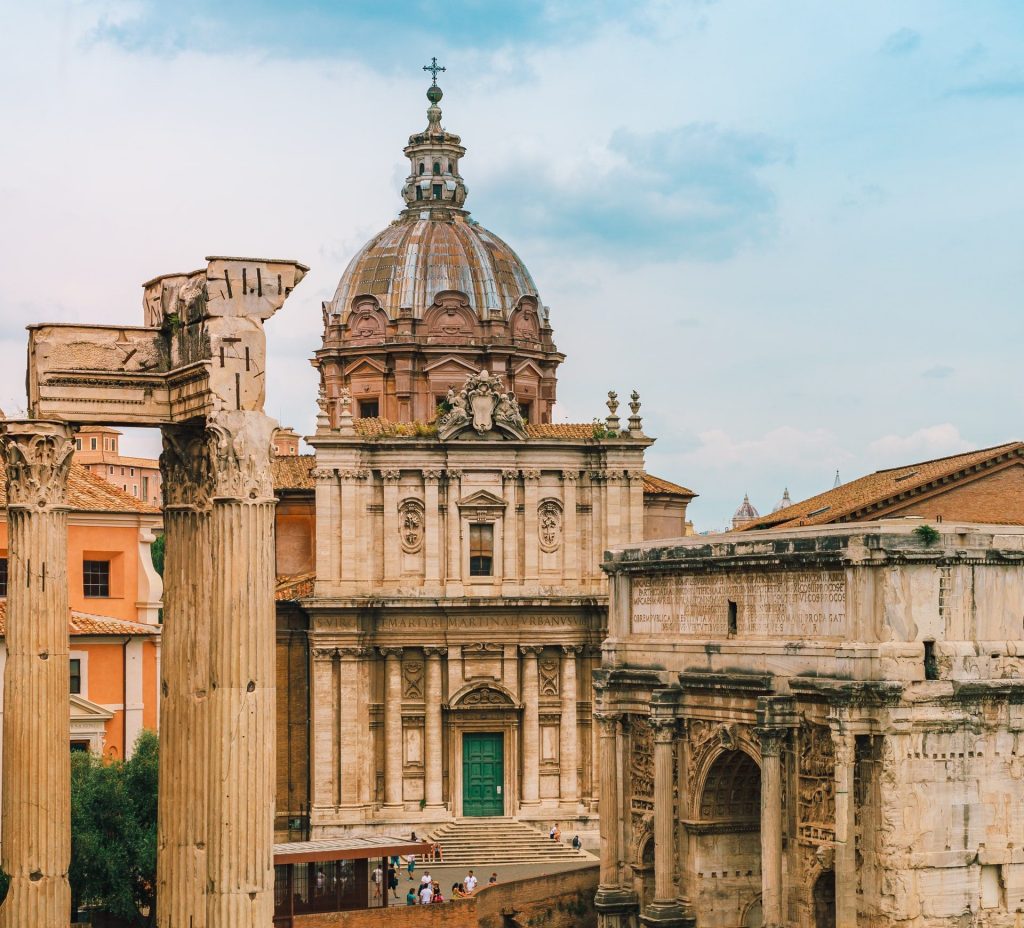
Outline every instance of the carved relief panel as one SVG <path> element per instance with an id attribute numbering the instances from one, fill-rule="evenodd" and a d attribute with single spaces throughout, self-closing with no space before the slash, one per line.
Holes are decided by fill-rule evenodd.
<path id="1" fill-rule="evenodd" d="M 550 553 L 556 551 L 561 547 L 563 530 L 563 514 L 561 502 L 554 499 L 544 499 L 538 507 L 538 530 L 540 546 L 543 551 Z"/>
<path id="2" fill-rule="evenodd" d="M 483 678 L 488 679 L 501 680 L 503 675 L 503 648 L 500 644 L 484 643 L 471 643 L 462 646 L 463 666 L 463 676 L 466 681 Z"/>
<path id="3" fill-rule="evenodd" d="M 557 657 L 542 657 L 538 664 L 539 670 L 540 696 L 556 697 L 559 695 L 559 661 Z"/>
<path id="4" fill-rule="evenodd" d="M 403 699 L 423 700 L 423 662 L 417 658 L 412 659 L 404 661 L 402 666 Z"/>
<path id="5" fill-rule="evenodd" d="M 800 841 L 811 844 L 819 844 L 833 841 L 835 833 L 835 753 L 830 729 L 826 726 L 803 721 L 799 733 L 798 776 L 798 833 Z"/>
<path id="6" fill-rule="evenodd" d="M 654 752 L 653 729 L 648 720 L 642 717 L 633 717 L 631 721 L 631 748 L 629 768 L 630 806 L 634 825 L 642 821 L 644 814 L 653 811 L 654 779 Z"/>
<path id="7" fill-rule="evenodd" d="M 424 504 L 418 499 L 411 498 L 403 501 L 399 508 L 399 520 L 400 538 L 402 549 L 406 554 L 417 554 L 422 549 L 425 529 L 425 513 Z"/>

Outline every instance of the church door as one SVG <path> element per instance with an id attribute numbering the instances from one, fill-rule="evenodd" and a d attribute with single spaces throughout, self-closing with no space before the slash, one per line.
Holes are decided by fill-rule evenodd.
<path id="1" fill-rule="evenodd" d="M 504 812 L 504 800 L 502 789 L 504 779 L 503 758 L 503 733 L 490 733 L 466 732 L 463 736 L 463 816 L 501 816 Z"/>

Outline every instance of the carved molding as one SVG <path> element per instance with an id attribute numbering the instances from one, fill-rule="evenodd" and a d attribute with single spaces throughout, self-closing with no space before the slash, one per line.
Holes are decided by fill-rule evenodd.
<path id="1" fill-rule="evenodd" d="M 416 660 L 408 660 L 403 662 L 403 698 L 419 700 L 423 698 L 423 662 Z"/>
<path id="2" fill-rule="evenodd" d="M 559 660 L 549 657 L 540 659 L 539 666 L 540 696 L 559 696 Z"/>
<path id="3" fill-rule="evenodd" d="M 443 646 L 424 646 L 423 651 L 427 658 L 434 657 L 441 657 L 446 656 L 448 652 L 448 648 Z"/>
<path id="4" fill-rule="evenodd" d="M 438 437 L 443 441 L 450 440 L 468 429 L 472 429 L 480 436 L 494 431 L 498 431 L 521 440 L 526 438 L 526 428 L 515 396 L 511 393 L 506 393 L 503 381 L 486 370 L 482 370 L 477 374 L 471 375 L 458 393 L 450 389 L 446 398 L 448 409 L 438 420 Z"/>
<path id="5" fill-rule="evenodd" d="M 401 658 L 404 648 L 402 647 L 385 646 L 379 648 L 379 652 L 384 658 L 393 657 Z"/>
<path id="6" fill-rule="evenodd" d="M 72 426 L 56 423 L 37 421 L 9 421 L 2 425 L 2 447 L 6 468 L 8 507 L 43 511 L 67 508 L 67 484 L 74 447 Z"/>
<path id="7" fill-rule="evenodd" d="M 381 474 L 382 480 L 387 483 L 397 483 L 400 478 L 401 473 L 399 469 L 382 469 Z"/>

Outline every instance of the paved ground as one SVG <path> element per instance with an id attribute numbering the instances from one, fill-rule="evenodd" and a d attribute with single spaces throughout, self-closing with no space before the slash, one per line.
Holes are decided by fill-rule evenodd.
<path id="1" fill-rule="evenodd" d="M 568 871 L 597 864 L 596 860 L 583 859 L 552 863 L 495 865 L 489 865 L 483 868 L 473 867 L 480 886 L 486 885 L 492 872 L 497 872 L 499 882 L 509 882 L 514 880 Z M 446 866 L 442 864 L 424 866 L 417 864 L 415 882 L 417 886 L 426 868 L 432 877 L 442 885 L 446 899 L 450 895 L 452 883 L 463 881 L 469 868 Z M 398 893 L 400 902 L 404 904 L 407 891 L 412 882 L 403 868 L 400 874 Z"/>

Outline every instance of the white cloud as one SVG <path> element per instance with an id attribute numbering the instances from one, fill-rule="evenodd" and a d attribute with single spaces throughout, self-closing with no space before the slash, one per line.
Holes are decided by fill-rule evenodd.
<path id="1" fill-rule="evenodd" d="M 792 426 L 781 426 L 756 437 L 735 438 L 719 428 L 698 433 L 699 446 L 692 451 L 681 453 L 678 457 L 692 466 L 724 468 L 735 467 L 746 468 L 750 467 L 767 468 L 791 467 L 804 470 L 811 461 L 815 469 L 837 467 L 851 456 L 842 446 L 837 436 L 825 429 L 802 430 Z"/>
<path id="2" fill-rule="evenodd" d="M 897 466 L 972 450 L 977 446 L 963 437 L 956 426 L 948 422 L 918 429 L 906 436 L 891 434 L 872 441 L 868 446 L 868 452 L 879 461 L 879 466 Z"/>

